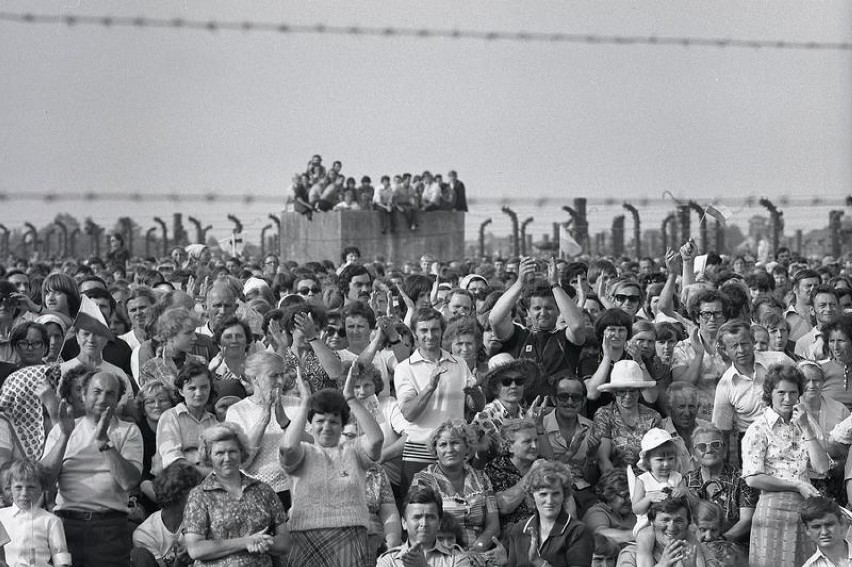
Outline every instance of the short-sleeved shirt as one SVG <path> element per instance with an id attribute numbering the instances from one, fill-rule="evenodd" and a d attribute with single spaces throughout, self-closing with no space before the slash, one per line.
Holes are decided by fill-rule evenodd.
<path id="1" fill-rule="evenodd" d="M 541 365 L 544 371 L 542 376 L 549 377 L 564 371 L 575 373 L 577 368 L 582 347 L 573 343 L 567 338 L 565 329 L 556 329 L 552 331 L 534 331 L 514 324 L 512 334 L 503 344 L 501 351 L 511 354 L 515 358 L 526 358 L 533 359 Z M 525 390 L 525 396 L 529 401 L 538 395 L 555 395 L 555 385 L 545 379 Z"/>
<path id="2" fill-rule="evenodd" d="M 488 513 L 498 513 L 497 503 L 495 493 L 491 482 L 484 472 L 474 469 L 468 465 L 464 465 L 465 474 L 463 494 L 459 494 L 451 482 L 442 471 L 438 464 L 431 464 L 425 469 L 415 474 L 411 486 L 424 486 L 432 489 L 442 498 L 443 512 L 451 514 L 456 518 L 465 535 L 464 545 L 468 547 L 472 545 L 485 528 Z"/>
<path id="3" fill-rule="evenodd" d="M 244 537 L 263 531 L 274 535 L 278 526 L 287 521 L 286 513 L 280 500 L 271 487 L 264 483 L 241 474 L 242 484 L 242 494 L 238 497 L 231 495 L 219 482 L 215 473 L 211 473 L 200 485 L 192 489 L 188 497 L 184 513 L 183 526 L 187 533 L 200 535 L 209 540 L 221 540 Z M 196 559 L 195 567 L 269 567 L 273 565 L 271 556 L 263 554 L 251 554 L 244 550 L 219 559 L 205 561 Z"/>
<path id="4" fill-rule="evenodd" d="M 596 451 L 602 439 L 609 439 L 611 443 L 610 462 L 616 467 L 635 466 L 638 462 L 642 437 L 652 428 L 661 426 L 662 419 L 659 413 L 654 410 L 642 405 L 638 405 L 639 417 L 635 426 L 631 426 L 624 422 L 615 401 L 599 409 L 595 414 L 593 421 L 594 425 L 590 439 L 589 451 Z"/>
<path id="5" fill-rule="evenodd" d="M 786 422 L 771 408 L 766 408 L 763 414 L 754 421 L 747 431 L 742 442 L 743 477 L 765 474 L 781 479 L 807 481 L 810 459 L 801 429 L 792 421 Z"/>
<path id="6" fill-rule="evenodd" d="M 432 549 L 424 549 L 424 554 L 428 567 L 471 567 L 472 563 L 468 555 L 458 545 L 451 548 L 447 548 L 437 541 Z M 379 557 L 377 563 L 377 567 L 404 567 L 403 558 L 410 549 L 410 542 L 405 542 L 401 545 L 390 549 Z"/>
<path id="7" fill-rule="evenodd" d="M 380 516 L 381 506 L 386 504 L 395 505 L 395 501 L 391 486 L 390 480 L 387 474 L 381 466 L 377 465 L 366 471 L 365 476 L 365 484 L 368 510 L 370 515 L 370 525 L 368 529 L 368 535 L 376 534 L 381 536 L 385 535 L 383 522 Z"/>
<path id="8" fill-rule="evenodd" d="M 585 478 L 585 474 L 588 452 L 589 436 L 594 425 L 592 421 L 582 416 L 578 416 L 579 422 L 575 432 L 575 437 L 579 436 L 583 440 L 578 440 L 578 448 L 572 456 L 568 456 L 568 450 L 573 440 L 565 440 L 561 434 L 555 411 L 544 416 L 543 425 L 553 452 L 554 459 L 568 464 L 571 469 L 575 489 L 585 489 L 591 485 Z"/>
<path id="9" fill-rule="evenodd" d="M 846 374 L 845 366 L 841 363 L 833 359 L 819 363 L 823 371 L 825 378 L 822 393 L 825 396 L 844 404 L 848 409 L 852 410 L 852 384 Z"/>
<path id="10" fill-rule="evenodd" d="M 97 424 L 85 416 L 76 419 L 75 427 L 68 439 L 62 461 L 58 481 L 57 510 L 71 510 L 100 512 L 109 511 L 128 512 L 129 494 L 116 481 L 109 464 L 107 455 L 99 450 L 98 444 L 95 440 Z M 136 425 L 113 418 L 107 432 L 110 441 L 121 456 L 142 473 L 143 447 L 141 433 Z M 60 427 L 57 423 L 51 430 L 45 445 L 44 454 L 48 455 L 60 439 Z"/>
<path id="11" fill-rule="evenodd" d="M 776 364 L 792 365 L 793 361 L 783 353 L 769 351 L 761 352 L 756 350 L 752 377 L 740 374 L 732 363 L 722 375 L 716 388 L 715 399 L 713 409 L 713 424 L 722 431 L 734 431 L 744 433 L 755 419 L 761 414 L 766 406 L 763 400 L 763 383 L 769 366 Z"/>
<path id="12" fill-rule="evenodd" d="M 464 388 L 473 384 L 474 378 L 466 362 L 441 349 L 438 363 L 424 359 L 418 348 L 408 359 L 398 364 L 394 377 L 394 381 L 398 401 L 401 407 L 408 401 L 414 398 L 430 384 L 432 370 L 440 363 L 446 371 L 440 378 L 437 388 L 432 394 L 426 406 L 408 429 L 407 433 L 409 442 L 426 444 L 433 430 L 446 420 L 464 419 L 465 399 Z"/>
<path id="13" fill-rule="evenodd" d="M 726 463 L 719 476 L 706 481 L 703 480 L 700 469 L 696 469 L 686 473 L 684 478 L 687 488 L 700 500 L 705 500 L 713 502 L 719 505 L 724 515 L 722 531 L 726 531 L 738 521 L 740 508 L 755 508 L 759 497 L 759 491 L 749 486 L 742 477 L 740 470 Z"/>

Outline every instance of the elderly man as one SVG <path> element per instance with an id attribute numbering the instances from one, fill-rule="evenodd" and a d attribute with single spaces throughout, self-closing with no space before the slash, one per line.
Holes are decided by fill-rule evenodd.
<path id="1" fill-rule="evenodd" d="M 408 539 L 404 544 L 390 549 L 378 558 L 377 567 L 406 567 L 410 566 L 427 567 L 468 567 L 473 564 L 459 545 L 447 546 L 438 540 L 438 533 L 443 513 L 443 505 L 440 497 L 430 488 L 416 487 L 406 496 L 404 504 L 404 526 L 408 534 Z"/>
<path id="2" fill-rule="evenodd" d="M 228 283 L 224 280 L 218 280 L 212 284 L 207 293 L 206 300 L 206 306 L 207 322 L 196 329 L 196 333 L 213 337 L 214 330 L 219 323 L 229 317 L 236 315 L 238 305 L 237 302 L 238 298 L 237 295 Z"/>
<path id="3" fill-rule="evenodd" d="M 135 424 L 118 420 L 114 415 L 118 402 L 124 394 L 124 383 L 116 376 L 108 372 L 98 372 L 83 379 L 83 398 L 86 414 L 74 420 L 69 406 L 63 401 L 60 407 L 60 422 L 50 431 L 41 463 L 45 468 L 50 480 L 49 485 L 58 480 L 57 507 L 53 510 L 62 520 L 74 566 L 95 565 L 102 567 L 116 566 L 126 567 L 129 562 L 131 542 L 128 520 L 128 505 L 129 491 L 137 485 L 141 479 L 143 448 L 141 433 Z"/>

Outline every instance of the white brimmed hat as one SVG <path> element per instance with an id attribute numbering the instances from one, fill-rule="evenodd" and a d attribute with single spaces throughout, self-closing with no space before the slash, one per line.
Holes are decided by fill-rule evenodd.
<path id="1" fill-rule="evenodd" d="M 660 428 L 651 428 L 642 438 L 640 446 L 639 460 L 637 464 L 641 469 L 645 470 L 644 462 L 647 454 L 662 445 L 669 442 L 675 441 L 670 432 Z"/>
<path id="2" fill-rule="evenodd" d="M 609 392 L 617 390 L 634 389 L 642 389 L 651 388 L 656 386 L 656 382 L 650 380 L 646 380 L 643 371 L 637 362 L 633 360 L 622 360 L 615 363 L 610 373 L 610 378 L 608 382 L 598 387 L 598 390 L 602 392 Z"/>

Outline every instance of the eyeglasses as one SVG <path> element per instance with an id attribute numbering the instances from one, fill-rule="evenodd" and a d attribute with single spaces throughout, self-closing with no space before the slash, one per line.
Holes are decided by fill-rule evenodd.
<path id="1" fill-rule="evenodd" d="M 575 403 L 582 403 L 585 399 L 584 395 L 580 393 L 557 393 L 556 396 L 557 401 L 562 404 Z"/>
<path id="2" fill-rule="evenodd" d="M 614 297 L 616 302 L 621 303 L 629 302 L 633 303 L 637 303 L 641 300 L 639 295 L 635 295 L 615 294 Z"/>
<path id="3" fill-rule="evenodd" d="M 511 386 L 513 384 L 517 386 L 524 386 L 526 381 L 523 377 L 519 377 L 517 378 L 505 378 L 501 379 L 502 386 L 507 387 Z"/>
<path id="4" fill-rule="evenodd" d="M 144 405 L 146 407 L 171 407 L 171 401 L 167 399 L 163 398 L 153 398 L 145 400 Z"/>
<path id="5" fill-rule="evenodd" d="M 708 448 L 718 452 L 722 446 L 722 441 L 716 440 L 709 443 L 702 442 L 694 443 L 694 448 L 703 453 L 707 452 Z"/>
<path id="6" fill-rule="evenodd" d="M 40 340 L 33 341 L 21 340 L 17 342 L 17 346 L 18 346 L 24 349 L 38 349 L 44 347 L 44 342 Z"/>
<path id="7" fill-rule="evenodd" d="M 341 327 L 337 327 L 330 325 L 325 328 L 325 333 L 329 336 L 336 335 L 341 338 L 346 338 L 346 333 L 345 328 Z"/>
<path id="8" fill-rule="evenodd" d="M 301 295 L 307 295 L 310 293 L 317 294 L 322 291 L 320 287 L 315 286 L 310 288 L 306 287 L 302 287 L 298 288 L 297 293 Z"/>
<path id="9" fill-rule="evenodd" d="M 712 319 L 719 319 L 724 317 L 725 313 L 722 311 L 703 311 L 699 313 L 701 318 L 708 321 Z"/>

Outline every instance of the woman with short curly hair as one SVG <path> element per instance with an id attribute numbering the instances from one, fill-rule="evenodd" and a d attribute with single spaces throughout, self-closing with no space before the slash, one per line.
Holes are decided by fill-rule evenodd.
<path id="1" fill-rule="evenodd" d="M 524 490 L 535 501 L 535 512 L 527 521 L 518 523 L 510 530 L 507 548 L 510 565 L 536 565 L 570 566 L 591 565 L 594 543 L 592 532 L 579 520 L 571 516 L 565 509 L 566 501 L 571 497 L 573 480 L 568 465 L 554 461 L 539 461 L 534 464 L 524 481 Z"/>
<path id="2" fill-rule="evenodd" d="M 500 526 L 496 496 L 489 478 L 482 472 L 471 467 L 466 461 L 472 454 L 476 438 L 472 427 L 462 420 L 446 421 L 436 428 L 429 441 L 429 446 L 436 455 L 437 461 L 414 475 L 412 486 L 421 485 L 432 489 L 441 496 L 445 513 L 449 513 L 456 517 L 465 532 L 466 542 L 457 542 L 471 551 L 482 552 L 492 546 L 492 538 L 499 536 Z"/>

